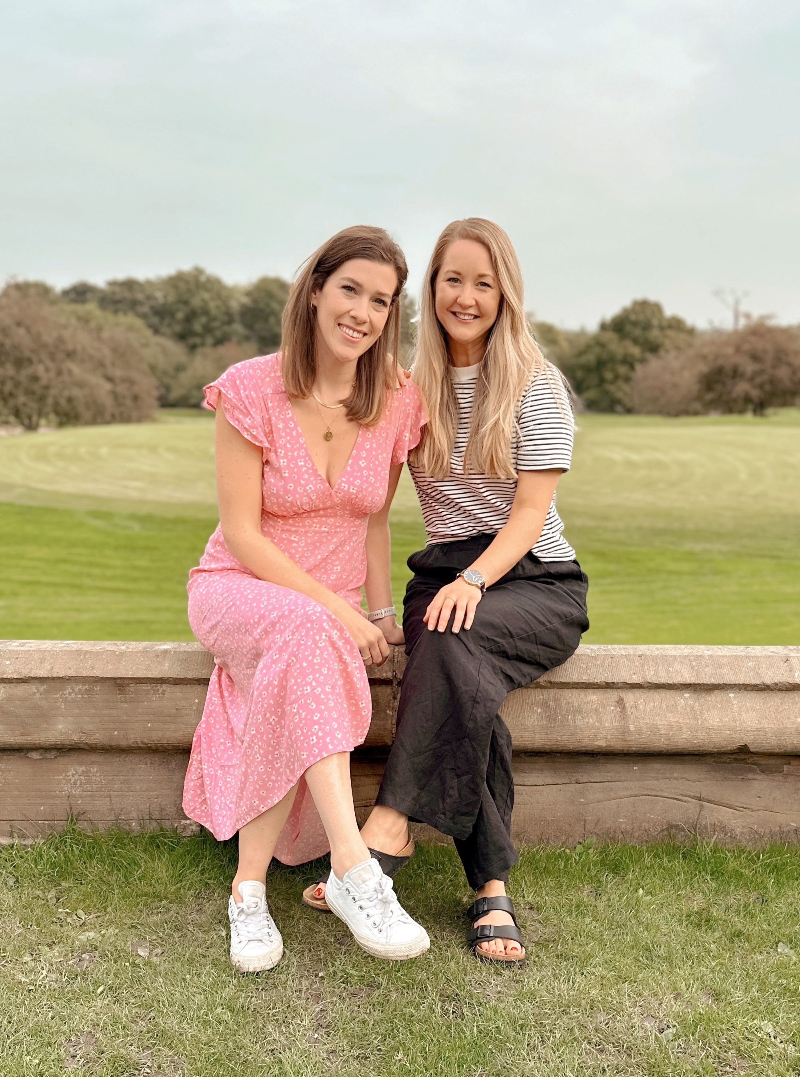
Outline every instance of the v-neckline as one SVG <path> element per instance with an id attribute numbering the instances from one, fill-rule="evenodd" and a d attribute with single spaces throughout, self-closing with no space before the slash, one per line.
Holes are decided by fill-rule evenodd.
<path id="1" fill-rule="evenodd" d="M 359 424 L 358 432 L 350 453 L 342 471 L 337 479 L 335 484 L 331 485 L 325 476 L 320 470 L 315 462 L 307 441 L 293 408 L 288 393 L 284 392 L 285 402 L 293 422 L 297 436 L 302 444 L 312 470 L 331 493 L 335 493 L 350 466 L 362 435 L 363 425 Z"/>

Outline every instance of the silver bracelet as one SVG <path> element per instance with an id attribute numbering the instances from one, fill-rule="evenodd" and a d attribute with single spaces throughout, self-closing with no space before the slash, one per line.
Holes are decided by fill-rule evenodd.
<path id="1" fill-rule="evenodd" d="M 384 608 L 368 613 L 368 619 L 370 622 L 374 622 L 388 616 L 396 616 L 397 612 L 396 608 L 394 605 Z"/>

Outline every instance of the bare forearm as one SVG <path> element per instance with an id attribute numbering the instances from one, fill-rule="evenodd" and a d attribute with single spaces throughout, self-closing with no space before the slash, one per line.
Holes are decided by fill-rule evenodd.
<path id="1" fill-rule="evenodd" d="M 508 521 L 498 532 L 491 544 L 471 566 L 481 573 L 485 580 L 487 586 L 491 586 L 507 572 L 527 553 L 531 550 L 540 537 L 547 513 L 532 507 L 521 507 L 512 511 Z"/>
<path id="2" fill-rule="evenodd" d="M 377 523 L 371 521 L 368 529 L 366 543 L 367 569 L 365 588 L 369 609 L 373 611 L 393 605 L 391 578 L 391 538 L 388 520 Z"/>

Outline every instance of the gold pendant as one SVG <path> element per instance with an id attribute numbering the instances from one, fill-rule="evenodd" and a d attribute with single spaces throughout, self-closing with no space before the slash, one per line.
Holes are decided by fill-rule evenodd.
<path id="1" fill-rule="evenodd" d="M 332 430 L 328 429 L 323 436 L 324 436 L 324 440 L 329 441 L 331 441 L 333 437 Z"/>

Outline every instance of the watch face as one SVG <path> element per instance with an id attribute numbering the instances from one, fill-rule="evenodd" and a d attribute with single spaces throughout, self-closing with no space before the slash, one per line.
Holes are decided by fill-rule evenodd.
<path id="1" fill-rule="evenodd" d="M 485 585 L 485 581 L 481 573 L 473 569 L 468 569 L 463 572 L 463 577 L 468 583 L 482 587 Z"/>

